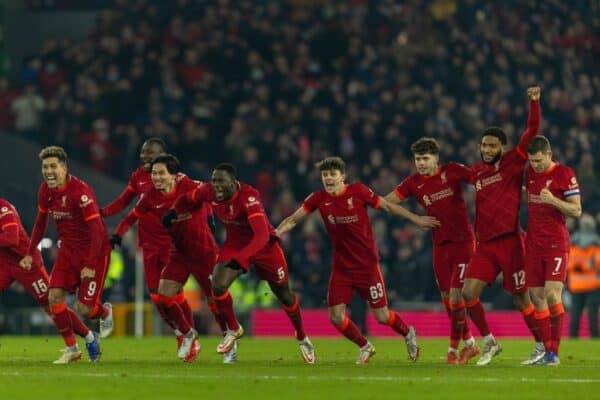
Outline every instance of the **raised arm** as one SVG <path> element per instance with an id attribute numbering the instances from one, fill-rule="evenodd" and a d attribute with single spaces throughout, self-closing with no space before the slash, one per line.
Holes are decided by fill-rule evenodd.
<path id="1" fill-rule="evenodd" d="M 530 142 L 539 132 L 541 121 L 540 101 L 541 91 L 540 86 L 535 86 L 527 89 L 527 95 L 530 102 L 530 105 L 527 127 L 523 133 L 517 147 L 517 150 L 522 157 L 527 158 L 527 148 Z"/>
<path id="2" fill-rule="evenodd" d="M 104 217 L 108 217 L 119 213 L 125 209 L 137 196 L 137 194 L 131 186 L 127 186 L 119 196 L 112 202 L 100 210 Z"/>
<path id="3" fill-rule="evenodd" d="M 402 217 L 412 222 L 416 225 L 423 229 L 435 228 L 440 226 L 440 222 L 434 217 L 428 216 L 422 216 L 415 214 L 403 207 L 397 204 L 392 203 L 386 199 L 391 194 L 387 194 L 386 198 L 380 197 L 379 204 L 379 209 L 394 215 Z"/>
<path id="4" fill-rule="evenodd" d="M 287 232 L 291 230 L 298 224 L 302 222 L 309 214 L 304 208 L 305 207 L 301 206 L 293 213 L 289 216 L 284 219 L 279 225 L 276 230 L 278 235 L 280 236 Z"/>

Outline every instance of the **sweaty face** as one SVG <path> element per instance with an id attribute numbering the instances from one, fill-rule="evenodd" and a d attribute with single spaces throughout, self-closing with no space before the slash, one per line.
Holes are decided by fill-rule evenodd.
<path id="1" fill-rule="evenodd" d="M 434 175 L 438 168 L 439 157 L 438 155 L 423 153 L 425 154 L 415 154 L 414 157 L 415 164 L 417 171 L 420 175 L 429 176 Z"/>
<path id="2" fill-rule="evenodd" d="M 339 170 L 324 170 L 320 172 L 323 185 L 327 193 L 334 195 L 341 193 L 344 187 L 345 175 Z"/>
<path id="3" fill-rule="evenodd" d="M 213 189 L 216 199 L 219 201 L 229 200 L 234 194 L 236 190 L 236 184 L 235 180 L 228 172 L 221 170 L 214 170 L 212 176 L 211 182 L 212 182 Z"/>
<path id="4" fill-rule="evenodd" d="M 59 188 L 63 187 L 66 183 L 67 172 L 67 168 L 66 164 L 62 162 L 56 157 L 49 157 L 42 160 L 42 172 L 43 178 L 47 184 L 51 188 Z"/>
<path id="5" fill-rule="evenodd" d="M 150 142 L 145 142 L 142 146 L 140 153 L 140 160 L 143 164 L 145 169 L 150 172 L 151 165 L 151 161 L 157 156 L 163 152 L 162 148 L 159 144 Z"/>
<path id="6" fill-rule="evenodd" d="M 165 193 L 171 193 L 175 185 L 176 178 L 176 174 L 171 174 L 167 169 L 166 165 L 162 163 L 157 163 L 152 166 L 151 172 L 151 176 L 155 189 Z"/>
<path id="7" fill-rule="evenodd" d="M 551 167 L 552 163 L 552 151 L 544 152 L 541 151 L 534 154 L 528 154 L 528 159 L 531 166 L 536 173 L 543 173 Z"/>
<path id="8" fill-rule="evenodd" d="M 481 141 L 480 146 L 480 153 L 482 161 L 487 164 L 493 164 L 497 162 L 500 158 L 504 150 L 504 146 L 498 138 L 494 136 L 484 136 Z"/>

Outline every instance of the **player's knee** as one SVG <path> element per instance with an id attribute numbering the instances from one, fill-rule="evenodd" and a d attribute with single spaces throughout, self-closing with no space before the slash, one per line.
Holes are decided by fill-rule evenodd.
<path id="1" fill-rule="evenodd" d="M 213 281 L 211 287 L 214 296 L 215 296 L 219 297 L 224 295 L 228 289 L 227 286 L 219 282 Z"/>
<path id="2" fill-rule="evenodd" d="M 76 311 L 81 315 L 87 315 L 92 309 L 92 308 L 77 301 L 74 306 Z"/>
<path id="3" fill-rule="evenodd" d="M 477 297 L 475 293 L 471 288 L 467 287 L 464 287 L 462 291 L 462 297 L 465 302 L 470 302 L 476 299 Z"/>
<path id="4" fill-rule="evenodd" d="M 561 302 L 561 298 L 560 294 L 553 290 L 547 290 L 545 293 L 547 302 L 549 305 L 553 305 L 557 304 Z"/>
<path id="5" fill-rule="evenodd" d="M 344 314 L 330 314 L 329 317 L 331 323 L 335 326 L 340 326 L 344 321 Z"/>

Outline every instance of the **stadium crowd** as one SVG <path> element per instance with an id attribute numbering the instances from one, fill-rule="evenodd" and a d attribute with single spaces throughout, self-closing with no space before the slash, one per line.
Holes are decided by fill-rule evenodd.
<path id="1" fill-rule="evenodd" d="M 313 163 L 329 154 L 339 155 L 348 161 L 350 179 L 363 182 L 384 196 L 412 171 L 410 144 L 422 135 L 436 137 L 442 144 L 442 161 L 458 161 L 469 165 L 480 159 L 477 144 L 485 126 L 500 125 L 514 144 L 527 122 L 526 87 L 536 84 L 542 85 L 542 132 L 552 141 L 556 159 L 574 168 L 580 181 L 585 211 L 600 219 L 599 166 L 593 155 L 600 152 L 600 77 L 596 72 L 600 50 L 598 1 L 518 1 L 490 2 L 441 0 L 431 1 L 276 1 L 110 0 L 86 38 L 76 43 L 49 38 L 40 50 L 0 78 L 0 130 L 12 130 L 41 144 L 63 145 L 70 156 L 125 181 L 138 163 L 138 151 L 144 139 L 153 136 L 164 138 L 171 153 L 178 155 L 188 176 L 207 181 L 214 165 L 224 160 L 237 165 L 240 179 L 256 186 L 275 225 L 296 208 L 304 195 L 321 186 Z M 373 216 L 373 226 L 389 288 L 390 301 L 439 300 L 432 275 L 430 235 L 398 219 L 380 214 Z M 324 305 L 330 257 L 322 224 L 314 217 L 284 241 L 293 279 L 305 307 Z M 473 211 L 472 196 L 468 196 L 469 208 Z"/>

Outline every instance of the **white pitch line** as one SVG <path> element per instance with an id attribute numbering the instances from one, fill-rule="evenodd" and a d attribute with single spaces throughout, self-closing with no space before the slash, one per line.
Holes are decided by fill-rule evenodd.
<path id="1" fill-rule="evenodd" d="M 319 376 L 273 375 L 236 375 L 236 379 L 260 380 L 269 381 L 303 381 L 307 380 L 316 381 L 330 381 L 334 380 L 338 381 L 383 382 L 424 382 L 439 383 L 463 381 L 468 382 L 494 383 L 501 382 L 526 383 L 537 383 L 539 382 L 560 384 L 564 383 L 569 384 L 583 384 L 600 383 L 600 379 L 564 378 L 513 378 L 441 377 L 412 377 L 390 376 Z M 98 378 L 126 378 L 133 379 L 140 378 L 169 380 L 176 379 L 211 380 L 220 378 L 216 375 L 198 375 L 190 374 L 186 375 L 170 374 L 147 374 L 99 373 L 67 372 L 60 375 L 71 377 Z M 0 376 L 19 377 L 30 377 L 41 376 L 40 374 L 4 371 L 0 371 Z"/>

